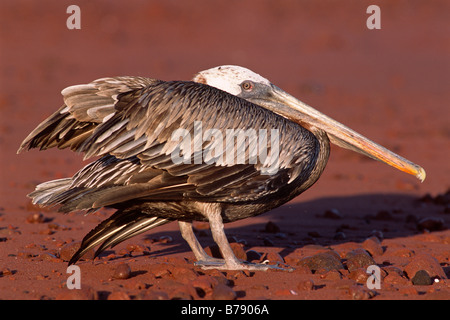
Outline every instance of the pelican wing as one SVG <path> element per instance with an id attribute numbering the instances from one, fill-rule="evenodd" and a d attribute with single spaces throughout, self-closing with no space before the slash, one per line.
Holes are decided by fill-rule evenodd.
<path id="1" fill-rule="evenodd" d="M 63 211 L 99 208 L 138 199 L 148 201 L 170 200 L 229 201 L 243 201 L 254 200 L 276 191 L 295 180 L 300 179 L 306 180 L 314 166 L 318 152 L 318 144 L 312 134 L 300 126 L 259 106 L 215 88 L 194 82 L 174 81 L 170 82 L 138 77 L 118 77 L 99 79 L 88 84 L 69 87 L 63 90 L 64 105 L 35 129 L 23 142 L 18 152 L 33 148 L 47 149 L 52 147 L 65 148 L 84 153 L 85 158 L 96 157 L 100 158 L 79 171 L 73 178 L 53 183 L 42 184 L 31 195 L 38 204 L 63 204 Z M 227 143 L 227 133 L 243 130 L 246 139 L 236 137 L 235 143 Z M 276 130 L 278 140 L 271 141 L 270 130 Z M 263 148 L 266 154 L 261 158 Z M 185 141 L 184 150 L 180 147 Z"/>

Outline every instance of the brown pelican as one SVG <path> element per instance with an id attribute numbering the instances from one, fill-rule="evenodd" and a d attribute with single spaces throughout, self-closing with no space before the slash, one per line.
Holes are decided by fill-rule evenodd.
<path id="1" fill-rule="evenodd" d="M 75 263 L 90 249 L 99 245 L 96 256 L 105 249 L 157 226 L 173 221 L 178 221 L 182 236 L 189 244 L 197 260 L 196 264 L 204 268 L 265 270 L 272 266 L 243 262 L 235 257 L 225 235 L 223 223 L 258 215 L 286 203 L 313 185 L 323 172 L 329 156 L 330 142 L 371 157 L 424 180 L 425 172 L 421 167 L 382 147 L 293 97 L 252 71 L 239 66 L 220 66 L 196 74 L 192 81 L 164 81 L 141 77 L 115 77 L 99 79 L 87 84 L 71 86 L 62 91 L 64 105 L 42 123 L 23 141 L 18 152 L 27 149 L 67 148 L 97 159 L 80 170 L 72 177 L 42 183 L 29 195 L 35 204 L 43 206 L 58 206 L 60 212 L 83 211 L 92 212 L 104 207 L 117 209 L 114 214 L 87 234 L 69 264 Z M 194 235 L 192 221 L 209 221 L 214 242 L 218 245 L 224 259 L 218 259 L 208 256 Z M 232 152 L 229 146 L 218 148 L 227 138 L 212 133 L 224 130 L 252 130 L 258 134 L 245 137 L 246 144 L 240 152 Z M 203 132 L 209 131 L 209 137 L 195 135 L 184 147 L 197 146 L 197 152 L 182 150 L 180 137 L 174 139 L 173 133 L 182 128 L 185 136 L 194 133 L 196 124 L 202 125 Z M 251 162 L 253 151 L 263 145 L 267 156 Z M 224 154 L 234 154 L 231 159 L 246 155 L 245 161 L 224 161 Z M 183 155 L 182 161 L 174 161 L 174 155 Z M 276 139 L 269 139 L 269 132 L 277 133 Z M 268 170 L 276 162 L 275 170 Z"/>

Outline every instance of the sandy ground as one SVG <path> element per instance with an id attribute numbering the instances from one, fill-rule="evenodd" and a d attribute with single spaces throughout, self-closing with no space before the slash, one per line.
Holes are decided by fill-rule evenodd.
<path id="1" fill-rule="evenodd" d="M 375 1 L 381 8 L 381 30 L 368 30 L 366 25 L 368 1 L 228 1 L 221 3 L 206 1 L 76 1 L 81 9 L 81 30 L 68 30 L 66 26 L 68 1 L 8 1 L 0 1 L 0 197 L 0 299 L 281 299 L 450 299 L 450 255 L 449 172 L 449 118 L 450 30 L 448 1 Z M 318 183 L 290 203 L 263 215 L 226 225 L 227 235 L 236 241 L 236 252 L 251 260 L 281 261 L 294 267 L 296 271 L 244 272 L 205 271 L 193 266 L 193 255 L 179 234 L 176 222 L 126 241 L 93 261 L 80 262 L 82 290 L 69 290 L 66 286 L 67 275 L 64 253 L 110 213 L 105 210 L 90 216 L 75 214 L 64 215 L 33 207 L 25 196 L 40 182 L 71 175 L 84 165 L 80 155 L 58 150 L 15 154 L 20 143 L 35 126 L 62 104 L 60 91 L 67 86 L 87 82 L 104 76 L 139 75 L 167 80 L 189 79 L 198 71 L 222 64 L 235 64 L 247 67 L 268 78 L 275 84 L 332 117 L 424 167 L 428 175 L 424 183 L 382 164 L 334 146 L 327 168 Z M 366 268 L 373 263 L 381 271 L 381 288 L 368 288 Z M 204 224 L 196 224 L 200 241 L 214 250 L 209 231 Z"/>

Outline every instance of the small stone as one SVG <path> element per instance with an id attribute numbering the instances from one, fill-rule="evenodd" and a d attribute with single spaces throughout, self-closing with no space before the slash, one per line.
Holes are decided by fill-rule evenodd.
<path id="1" fill-rule="evenodd" d="M 429 285 L 433 284 L 433 280 L 429 275 L 427 271 L 423 270 L 418 270 L 420 271 L 417 271 L 413 278 L 412 277 L 411 281 L 413 284 L 414 285 Z"/>
<path id="2" fill-rule="evenodd" d="M 36 212 L 31 214 L 26 218 L 26 222 L 34 224 L 37 223 L 43 223 L 45 222 L 45 218 L 43 214 L 39 212 Z"/>
<path id="3" fill-rule="evenodd" d="M 344 232 L 340 231 L 336 232 L 336 233 L 333 238 L 335 240 L 345 240 L 346 238 L 346 234 Z"/>
<path id="4" fill-rule="evenodd" d="M 409 281 L 400 275 L 396 273 L 389 273 L 383 280 L 383 285 L 386 284 L 405 285 L 406 285 L 410 282 Z"/>
<path id="5" fill-rule="evenodd" d="M 420 198 L 419 199 L 420 202 L 429 203 L 433 203 L 434 201 L 433 196 L 432 198 L 431 194 L 427 193 L 425 195 Z"/>
<path id="6" fill-rule="evenodd" d="M 265 246 L 269 247 L 273 247 L 274 245 L 273 241 L 269 238 L 268 237 L 264 237 L 263 241 L 264 245 Z"/>
<path id="7" fill-rule="evenodd" d="M 384 235 L 382 231 L 378 230 L 372 230 L 369 236 L 371 237 L 375 237 L 379 239 L 381 242 L 384 239 Z"/>
<path id="8" fill-rule="evenodd" d="M 271 221 L 269 221 L 265 226 L 264 232 L 271 233 L 276 233 L 280 232 L 280 227 Z"/>
<path id="9" fill-rule="evenodd" d="M 450 189 L 448 190 L 447 190 L 445 194 L 439 194 L 435 197 L 434 202 L 435 204 L 442 205 L 446 206 L 446 205 L 450 204 Z"/>
<path id="10" fill-rule="evenodd" d="M 176 279 L 186 284 L 186 283 L 195 279 L 199 276 L 198 275 L 193 269 L 187 267 L 181 266 L 174 266 L 171 270 L 172 276 Z"/>
<path id="11" fill-rule="evenodd" d="M 67 244 L 60 248 L 59 254 L 59 258 L 65 261 L 69 261 L 75 253 L 80 248 L 81 244 L 81 242 L 73 242 Z M 80 260 L 87 260 L 94 259 L 94 250 L 92 249 L 90 250 L 84 254 Z"/>
<path id="12" fill-rule="evenodd" d="M 232 249 L 234 254 L 238 259 L 246 261 L 247 259 L 247 255 L 244 249 L 244 245 L 240 243 L 234 242 L 232 243 L 230 243 L 230 245 Z"/>
<path id="13" fill-rule="evenodd" d="M 173 238 L 170 236 L 164 235 L 158 238 L 158 240 L 159 243 L 164 243 L 164 244 L 168 243 L 172 243 L 173 242 Z"/>
<path id="14" fill-rule="evenodd" d="M 56 300 L 96 300 L 98 299 L 98 295 L 96 291 L 92 288 L 91 287 L 86 285 L 82 285 L 80 289 L 71 289 L 73 290 L 65 289 L 64 292 L 63 292 L 56 296 Z"/>
<path id="15" fill-rule="evenodd" d="M 166 263 L 158 263 L 156 264 L 151 264 L 151 267 L 149 271 L 157 278 L 161 278 L 165 276 L 170 274 L 169 267 L 170 266 Z"/>
<path id="16" fill-rule="evenodd" d="M 231 288 L 227 286 L 222 284 L 218 284 L 218 285 L 214 287 L 211 298 L 214 300 L 235 300 L 237 297 L 236 292 L 231 289 Z"/>
<path id="17" fill-rule="evenodd" d="M 385 210 L 382 210 L 378 211 L 374 218 L 375 220 L 388 221 L 393 220 L 394 218 L 392 214 L 389 211 Z"/>
<path id="18" fill-rule="evenodd" d="M 246 250 L 247 260 L 248 262 L 257 261 L 259 261 L 261 259 L 262 255 L 258 252 L 254 250 L 248 250 L 247 252 Z"/>
<path id="19" fill-rule="evenodd" d="M 297 289 L 301 291 L 310 291 L 314 289 L 314 281 L 312 279 L 308 279 L 306 280 L 300 281 L 297 285 Z"/>
<path id="20" fill-rule="evenodd" d="M 337 270 L 333 269 L 333 270 L 326 271 L 326 272 L 321 274 L 320 277 L 322 279 L 334 281 L 341 280 L 342 278 L 342 274 Z"/>
<path id="21" fill-rule="evenodd" d="M 338 209 L 333 208 L 331 209 L 329 209 L 324 212 L 323 217 L 329 219 L 341 219 L 343 218 L 341 214 Z"/>
<path id="22" fill-rule="evenodd" d="M 398 293 L 408 296 L 417 296 L 419 293 L 416 288 L 412 287 L 413 286 L 410 286 L 406 287 L 399 289 Z"/>
<path id="23" fill-rule="evenodd" d="M 219 281 L 213 277 L 208 276 L 204 275 L 202 275 L 191 281 L 191 285 L 196 289 L 197 295 L 201 298 L 207 298 L 211 296 L 213 291 L 213 288 L 219 284 Z"/>
<path id="24" fill-rule="evenodd" d="M 369 275 L 364 268 L 357 268 L 359 269 L 355 269 L 349 273 L 349 279 L 351 279 L 360 284 L 366 284 L 368 279 Z"/>
<path id="25" fill-rule="evenodd" d="M 278 262 L 285 263 L 284 259 L 277 253 L 275 252 L 270 252 L 266 254 L 265 254 L 261 260 L 266 261 L 264 260 L 269 260 L 269 263 L 273 264 Z"/>
<path id="26" fill-rule="evenodd" d="M 423 254 L 418 254 L 414 257 L 412 261 L 405 266 L 404 271 L 410 279 L 420 270 L 425 270 L 428 274 L 432 278 L 436 277 L 442 279 L 448 279 L 443 269 L 435 258 L 428 254 L 422 253 Z"/>
<path id="27" fill-rule="evenodd" d="M 306 257 L 300 260 L 299 263 L 300 266 L 305 266 L 309 267 L 312 272 L 322 269 L 326 271 L 337 269 L 343 269 L 343 266 L 337 254 L 333 254 L 328 252 L 322 252 L 324 253 L 319 253 L 313 256 Z"/>
<path id="28" fill-rule="evenodd" d="M 383 249 L 381 245 L 380 241 L 377 237 L 373 236 L 367 239 L 362 243 L 362 247 L 366 250 L 373 256 L 378 256 L 383 254 Z"/>
<path id="29" fill-rule="evenodd" d="M 371 298 L 375 296 L 375 292 L 363 286 L 359 285 L 354 285 L 349 288 L 349 293 L 352 299 L 355 300 L 366 300 Z"/>
<path id="30" fill-rule="evenodd" d="M 319 233 L 316 231 L 310 231 L 309 233 L 308 231 L 308 236 L 315 238 L 317 238 L 321 237 Z"/>
<path id="31" fill-rule="evenodd" d="M 169 300 L 169 296 L 166 292 L 158 290 L 153 289 L 147 291 L 142 294 L 142 292 L 138 297 L 139 299 L 144 300 Z"/>
<path id="32" fill-rule="evenodd" d="M 170 295 L 170 298 L 176 300 L 193 300 L 195 296 L 196 298 L 197 296 L 197 292 L 195 288 L 190 284 L 185 284 L 179 286 L 172 291 Z"/>
<path id="33" fill-rule="evenodd" d="M 131 274 L 131 269 L 129 265 L 125 263 L 123 264 L 119 264 L 115 270 L 112 277 L 114 278 L 112 279 L 126 279 L 130 278 Z"/>
<path id="34" fill-rule="evenodd" d="M 376 263 L 372 257 L 368 254 L 366 250 L 362 249 L 357 249 L 351 251 L 347 253 L 347 269 L 351 272 L 356 269 L 360 268 L 364 268 L 365 270 L 368 266 L 372 265 L 375 265 Z"/>
<path id="35" fill-rule="evenodd" d="M 128 294 L 124 292 L 121 292 L 117 291 L 119 292 L 114 292 L 112 293 L 108 296 L 107 300 L 131 300 L 131 298 Z"/>
<path id="36" fill-rule="evenodd" d="M 444 220 L 440 218 L 434 217 L 427 217 L 418 221 L 417 225 L 417 229 L 420 231 L 428 230 L 429 231 L 438 231 L 443 230 L 445 229 L 444 224 Z"/>

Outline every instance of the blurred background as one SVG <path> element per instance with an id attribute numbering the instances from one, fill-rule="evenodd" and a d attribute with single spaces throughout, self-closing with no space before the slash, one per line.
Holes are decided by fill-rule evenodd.
<path id="1" fill-rule="evenodd" d="M 449 159 L 450 117 L 449 104 L 450 44 L 449 1 L 387 1 L 348 0 L 344 1 L 281 0 L 211 1 L 201 0 L 173 1 L 148 1 L 140 0 L 118 1 L 47 1 L 1 0 L 0 5 L 0 178 L 0 206 L 15 208 L 26 201 L 24 195 L 32 190 L 36 183 L 73 174 L 82 166 L 81 156 L 65 151 L 30 152 L 19 155 L 15 154 L 22 140 L 44 119 L 62 105 L 60 91 L 70 85 L 85 83 L 104 76 L 136 75 L 167 80 L 189 80 L 196 72 L 223 64 L 237 64 L 253 70 L 283 89 L 330 116 L 424 167 L 429 175 L 422 185 L 414 178 L 345 150 L 334 147 L 328 166 L 319 182 L 320 186 L 305 194 L 306 198 L 376 192 L 431 193 L 444 192 L 449 186 L 450 163 Z M 368 5 L 377 4 L 381 10 L 381 30 L 369 30 L 366 26 Z M 65 24 L 70 15 L 65 10 L 74 3 L 81 9 L 81 30 L 69 30 Z"/>

